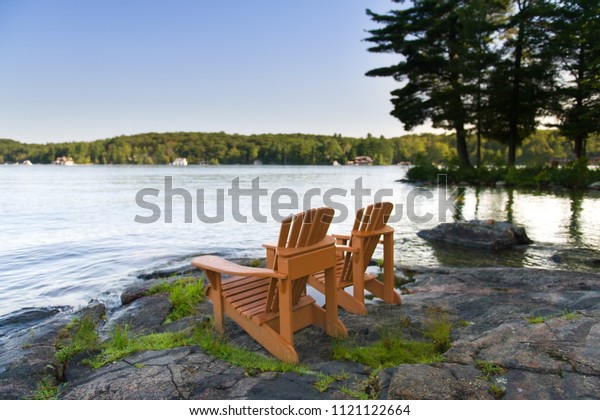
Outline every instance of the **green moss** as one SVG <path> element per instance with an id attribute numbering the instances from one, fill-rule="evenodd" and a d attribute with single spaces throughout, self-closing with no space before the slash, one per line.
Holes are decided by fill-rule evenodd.
<path id="1" fill-rule="evenodd" d="M 343 371 L 341 373 L 332 375 L 327 375 L 320 372 L 316 373 L 317 379 L 313 386 L 320 392 L 326 392 L 329 388 L 330 385 L 334 382 L 345 380 L 349 379 L 350 375 Z"/>
<path id="2" fill-rule="evenodd" d="M 506 393 L 506 389 L 505 387 L 495 383 L 490 386 L 490 392 L 494 398 L 498 400 L 503 398 Z"/>
<path id="3" fill-rule="evenodd" d="M 143 351 L 152 350 L 163 350 L 187 345 L 191 344 L 189 335 L 183 332 L 175 332 L 157 333 L 136 337 L 128 337 L 128 326 L 116 326 L 111 335 L 111 339 L 101 345 L 101 353 L 85 362 L 94 368 L 98 368 L 107 364 L 123 358 L 131 354 Z"/>
<path id="4" fill-rule="evenodd" d="M 215 333 L 210 326 L 196 328 L 191 335 L 191 343 L 198 345 L 208 353 L 218 358 L 235 366 L 246 368 L 251 373 L 254 371 L 264 372 L 268 371 L 287 372 L 295 372 L 304 374 L 311 373 L 310 369 L 305 367 L 283 362 L 279 360 L 254 353 L 226 342 L 223 337 Z"/>
<path id="5" fill-rule="evenodd" d="M 424 335 L 432 340 L 437 350 L 441 353 L 443 353 L 449 349 L 451 345 L 451 340 L 450 336 L 452 331 L 452 324 L 448 319 L 446 313 L 438 310 L 434 310 L 430 312 L 428 321 L 426 323 Z"/>
<path id="6" fill-rule="evenodd" d="M 374 368 L 385 368 L 395 366 L 399 364 L 406 364 L 429 363 L 438 362 L 442 360 L 440 353 L 434 343 L 401 339 L 396 337 L 389 337 L 378 341 L 368 346 L 353 346 L 347 341 L 335 341 L 333 348 L 333 355 L 334 359 L 352 361 Z"/>
<path id="7" fill-rule="evenodd" d="M 262 260 L 259 258 L 254 259 L 250 260 L 249 265 L 251 267 L 260 267 L 262 264 Z"/>
<path id="8" fill-rule="evenodd" d="M 38 400 L 55 400 L 59 398 L 60 394 L 60 387 L 57 383 L 56 379 L 49 375 L 45 375 L 40 378 L 37 384 L 36 390 L 31 399 Z"/>
<path id="9" fill-rule="evenodd" d="M 500 366 L 487 361 L 481 360 L 476 360 L 475 365 L 483 374 L 482 379 L 489 380 L 492 376 L 503 375 L 507 370 Z"/>
<path id="10" fill-rule="evenodd" d="M 204 283 L 203 279 L 199 279 L 192 277 L 186 277 L 173 282 L 164 282 L 153 287 L 148 291 L 148 295 L 152 295 L 160 293 L 169 293 L 172 306 L 171 310 L 164 323 L 169 323 L 194 314 L 196 305 L 205 300 L 204 287 Z"/>
<path id="11" fill-rule="evenodd" d="M 367 379 L 358 383 L 354 388 L 349 388 L 345 386 L 340 387 L 340 391 L 350 396 L 355 399 L 364 400 L 375 400 L 379 398 L 380 388 L 379 373 L 379 369 L 374 369 L 371 373 Z"/>
<path id="12" fill-rule="evenodd" d="M 82 352 L 95 350 L 98 346 L 98 336 L 95 330 L 96 326 L 96 322 L 88 317 L 74 319 L 65 327 L 60 331 L 56 345 L 57 350 L 55 357 L 59 362 L 64 363 L 71 359 L 75 355 Z"/>
<path id="13" fill-rule="evenodd" d="M 568 309 L 564 309 L 561 314 L 548 315 L 544 317 L 540 316 L 531 316 L 527 318 L 528 323 L 533 324 L 538 324 L 546 322 L 548 320 L 555 318 L 560 318 L 572 321 L 580 318 L 582 315 Z"/>
<path id="14" fill-rule="evenodd" d="M 362 400 L 367 400 L 371 399 L 369 395 L 363 390 L 357 390 L 342 386 L 340 389 L 341 392 L 355 399 Z"/>
<path id="15" fill-rule="evenodd" d="M 574 312 L 570 310 L 566 309 L 562 312 L 562 313 L 560 317 L 563 319 L 569 320 L 570 321 L 575 320 L 581 318 L 582 315 Z"/>
<path id="16" fill-rule="evenodd" d="M 527 322 L 530 324 L 537 324 L 544 323 L 546 319 L 545 317 L 539 316 L 531 316 L 527 318 Z"/>

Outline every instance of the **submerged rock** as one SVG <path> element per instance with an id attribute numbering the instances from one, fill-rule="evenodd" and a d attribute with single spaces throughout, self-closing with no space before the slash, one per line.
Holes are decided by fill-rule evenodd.
<path id="1" fill-rule="evenodd" d="M 550 257 L 552 261 L 558 264 L 569 264 L 570 266 L 581 267 L 585 267 L 600 268 L 600 252 L 596 250 L 588 248 L 571 248 L 573 249 L 568 249 L 558 252 Z"/>
<path id="2" fill-rule="evenodd" d="M 501 250 L 518 245 L 531 244 L 533 241 L 528 237 L 524 228 L 516 226 L 507 222 L 499 222 L 492 220 L 483 221 L 481 220 L 473 220 L 466 222 L 443 223 L 432 229 L 422 230 L 417 233 L 418 236 L 428 241 L 456 245 L 467 248 L 493 250 Z"/>

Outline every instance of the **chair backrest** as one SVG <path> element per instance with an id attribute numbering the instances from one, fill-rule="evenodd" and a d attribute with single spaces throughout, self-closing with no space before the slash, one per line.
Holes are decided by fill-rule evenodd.
<path id="1" fill-rule="evenodd" d="M 334 214 L 333 208 L 323 207 L 321 208 L 311 209 L 304 212 L 298 213 L 283 220 L 277 245 L 278 249 L 285 248 L 297 248 L 308 247 L 316 244 L 325 238 Z M 272 279 L 270 284 L 268 296 L 266 304 L 266 312 L 277 312 L 279 307 L 277 288 L 278 286 L 278 279 Z M 305 294 L 308 275 L 298 279 L 294 279 L 292 286 L 292 303 L 296 304 L 301 296 Z M 278 256 L 276 252 L 273 269 L 277 271 L 278 261 Z"/>
<path id="2" fill-rule="evenodd" d="M 353 227 L 352 232 L 372 232 L 384 228 L 390 216 L 393 209 L 393 204 L 388 202 L 381 202 L 373 204 L 361 209 L 357 212 Z M 361 274 L 364 273 L 370 261 L 381 235 L 364 238 L 363 247 L 360 251 L 363 255 L 364 265 L 357 268 L 361 270 Z M 341 275 L 340 281 L 345 282 L 352 282 L 353 270 L 352 253 L 346 253 Z M 351 235 L 349 246 L 357 246 L 358 242 L 355 236 Z"/>

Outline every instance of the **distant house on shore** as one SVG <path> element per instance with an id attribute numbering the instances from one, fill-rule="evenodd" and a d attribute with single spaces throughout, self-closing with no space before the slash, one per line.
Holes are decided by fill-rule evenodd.
<path id="1" fill-rule="evenodd" d="M 24 160 L 22 163 L 22 165 L 29 166 L 33 165 L 31 164 L 33 163 L 29 160 Z"/>
<path id="2" fill-rule="evenodd" d="M 57 157 L 55 161 L 52 163 L 55 165 L 67 166 L 71 166 L 74 165 L 74 162 L 72 158 L 71 157 L 67 157 L 63 156 L 61 157 Z"/>
<path id="3" fill-rule="evenodd" d="M 176 158 L 172 163 L 173 166 L 187 166 L 188 164 L 187 159 L 185 158 Z"/>
<path id="4" fill-rule="evenodd" d="M 361 166 L 371 166 L 373 163 L 373 159 L 369 156 L 357 156 L 354 161 L 348 161 L 349 166 L 350 165 Z"/>

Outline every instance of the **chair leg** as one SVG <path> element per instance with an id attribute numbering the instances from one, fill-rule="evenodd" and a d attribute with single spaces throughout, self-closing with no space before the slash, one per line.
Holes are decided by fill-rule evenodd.
<path id="1" fill-rule="evenodd" d="M 342 321 L 338 319 L 335 328 L 331 329 L 333 333 L 331 335 L 327 329 L 326 317 L 327 318 L 325 309 L 324 309 L 314 303 L 311 305 L 313 321 L 313 324 L 327 333 L 328 335 L 336 337 L 347 337 L 348 333 L 346 328 Z"/>
<path id="2" fill-rule="evenodd" d="M 215 328 L 217 331 L 222 332 L 224 331 L 224 301 L 222 293 L 221 274 L 216 272 L 206 271 L 206 274 L 209 280 L 211 285 L 208 296 L 213 304 L 213 308 Z"/>
<path id="3" fill-rule="evenodd" d="M 365 284 L 365 288 L 375 296 L 385 301 L 384 296 L 384 284 L 379 281 L 374 279 L 370 281 Z M 386 300 L 386 303 L 395 304 L 401 304 L 401 298 L 399 294 L 394 290 L 392 292 L 392 297 L 391 302 Z"/>
<path id="4" fill-rule="evenodd" d="M 387 303 L 401 303 L 396 301 L 396 297 L 399 299 L 399 295 L 394 296 L 394 276 L 393 239 L 393 231 L 388 234 L 384 234 L 383 243 L 384 241 L 384 273 L 383 294 L 382 299 Z"/>
<path id="5" fill-rule="evenodd" d="M 225 308 L 227 315 L 268 351 L 274 356 L 282 361 L 294 364 L 299 364 L 299 359 L 297 353 L 293 345 L 287 342 L 280 336 L 278 332 L 265 323 L 258 325 L 251 319 L 246 318 L 242 316 L 231 307 L 227 306 Z"/>
<path id="6" fill-rule="evenodd" d="M 279 334 L 284 340 L 293 346 L 293 337 L 294 329 L 293 331 L 292 306 L 292 282 L 288 279 L 280 279 L 278 283 L 279 297 Z"/>
<path id="7" fill-rule="evenodd" d="M 342 288 L 336 288 L 337 294 L 336 298 L 337 300 L 337 305 L 342 308 L 348 312 L 356 314 L 366 314 L 367 312 L 364 302 L 360 302 Z M 309 281 L 309 285 L 321 293 L 321 294 L 326 295 L 326 291 L 324 283 L 318 281 Z"/>

